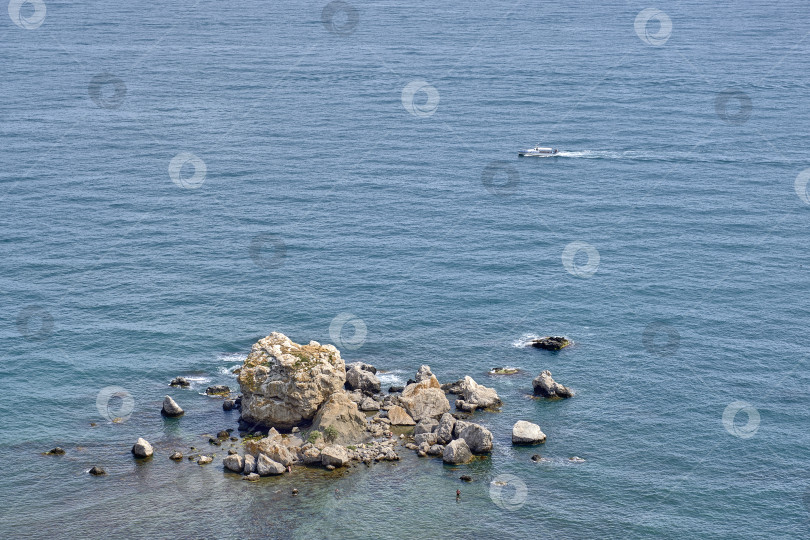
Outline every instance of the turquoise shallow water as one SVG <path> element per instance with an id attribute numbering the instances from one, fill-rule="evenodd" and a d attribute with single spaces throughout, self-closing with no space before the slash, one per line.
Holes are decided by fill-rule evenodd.
<path id="1" fill-rule="evenodd" d="M 649 5 L 632 2 L 546 4 L 354 2 L 328 29 L 322 20 L 325 2 L 259 3 L 180 2 L 168 5 L 49 2 L 40 27 L 32 5 L 0 24 L 0 206 L 0 347 L 6 399 L 2 401 L 0 537 L 553 537 L 792 538 L 806 535 L 810 521 L 807 346 L 809 198 L 794 185 L 808 163 L 807 9 L 802 1 L 752 2 L 727 7 L 680 1 L 660 6 L 672 24 L 655 19 L 638 35 L 634 22 Z M 255 340 L 273 331 L 339 345 L 346 361 L 364 360 L 390 371 L 389 381 L 405 380 L 424 362 L 445 382 L 467 374 L 498 391 L 506 403 L 500 413 L 478 415 L 496 436 L 493 457 L 457 470 L 413 457 L 338 477 L 312 470 L 250 486 L 219 469 L 165 459 L 171 449 L 204 443 L 204 434 L 236 426 L 236 416 L 199 393 L 209 382 L 235 385 L 226 369 L 237 365 Z M 571 401 L 528 400 L 532 377 L 545 368 L 578 393 Z M 206 164 L 202 185 L 185 189 L 171 181 L 170 161 L 186 151 Z M 549 437 L 540 449 L 513 449 L 508 438 L 517 419 L 535 420 Z M 124 423 L 111 423 L 97 397 L 112 385 L 132 397 L 133 412 Z M 568 334 L 576 344 L 556 354 L 515 346 L 529 335 Z M 134 464 L 128 450 L 138 435 L 153 441 L 160 454 L 148 464 Z M 517 159 L 516 151 L 540 142 L 564 151 L 554 160 Z M 163 421 L 156 412 L 168 391 L 189 411 L 180 421 Z M 527 491 L 490 496 L 491 482 L 504 474 Z M 200 378 L 192 390 L 166 390 L 176 374 Z M 489 367 L 519 366 L 516 377 L 489 377 Z M 196 186 L 192 165 L 181 166 L 178 183 Z M 108 477 L 92 478 L 83 472 L 96 463 L 107 467 Z M 59 459 L 38 454 L 58 443 L 69 451 Z M 422 90 L 403 106 L 403 92 L 414 80 Z"/>

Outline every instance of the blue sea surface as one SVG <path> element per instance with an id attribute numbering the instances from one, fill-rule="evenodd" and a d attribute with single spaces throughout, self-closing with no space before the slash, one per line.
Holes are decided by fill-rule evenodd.
<path id="1" fill-rule="evenodd" d="M 810 417 L 808 359 L 810 168 L 810 13 L 805 2 L 571 2 L 223 2 L 181 0 L 173 3 L 12 0 L 0 23 L 0 364 L 5 397 L 0 403 L 0 538 L 796 538 L 810 535 Z M 276 330 L 299 342 L 335 343 L 346 361 L 366 361 L 385 371 L 383 385 L 402 384 L 426 363 L 443 383 L 468 375 L 501 394 L 502 411 L 474 414 L 495 435 L 492 456 L 454 468 L 402 451 L 403 460 L 332 473 L 303 469 L 253 485 L 212 465 L 167 460 L 172 450 L 209 449 L 208 434 L 237 426 L 238 411 L 223 412 L 220 400 L 202 395 L 207 384 L 238 386 L 232 373 L 255 341 Z M 532 400 L 532 379 L 544 369 L 577 393 L 569 400 Z M 539 447 L 512 447 L 511 428 L 518 419 L 538 423 L 549 438 Z M 555 353 L 526 347 L 528 338 L 567 335 L 574 345 Z M 154 443 L 157 455 L 147 463 L 134 462 L 129 449 L 139 436 Z M 168 392 L 188 411 L 180 420 L 162 420 L 159 406 Z M 517 151 L 539 144 L 560 149 L 556 158 L 518 158 Z M 190 390 L 166 386 L 178 374 L 193 378 Z M 488 375 L 495 366 L 517 366 L 517 376 Z M 85 474 L 94 464 L 106 467 L 106 478 Z M 61 457 L 40 454 L 58 444 L 68 451 Z"/>

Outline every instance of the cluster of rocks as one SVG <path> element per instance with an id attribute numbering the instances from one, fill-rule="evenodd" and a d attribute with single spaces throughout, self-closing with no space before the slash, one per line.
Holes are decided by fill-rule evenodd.
<path id="1" fill-rule="evenodd" d="M 242 474 L 250 481 L 262 476 L 282 475 L 296 465 L 321 466 L 330 470 L 357 462 L 369 465 L 374 462 L 399 460 L 399 444 L 423 457 L 441 457 L 446 464 L 462 464 L 471 461 L 475 455 L 491 453 L 493 446 L 493 435 L 487 428 L 469 420 L 470 414 L 480 410 L 496 410 L 503 404 L 496 391 L 478 383 L 470 375 L 442 386 L 428 365 L 422 365 L 405 387 L 391 387 L 384 394 L 375 367 L 362 361 L 346 365 L 336 347 L 312 341 L 305 345 L 295 343 L 282 333 L 273 333 L 254 344 L 243 365 L 235 371 L 242 393 L 234 398 L 228 385 L 209 386 L 205 394 L 223 397 L 223 410 L 240 410 L 240 426 L 246 434 L 239 449 L 233 446 L 238 439 L 225 429 L 208 443 L 218 446 L 229 439 L 233 442 L 222 462 L 225 469 Z M 573 396 L 572 390 L 553 380 L 549 371 L 543 371 L 533 382 L 534 394 L 548 398 Z M 547 438 L 538 425 L 520 420 L 513 426 L 512 444 L 540 444 Z M 140 437 L 130 451 L 137 459 L 148 459 L 155 453 L 149 442 Z M 168 394 L 163 400 L 161 414 L 175 419 L 185 412 Z M 214 461 L 210 455 L 189 455 L 188 459 L 203 465 Z M 186 387 L 190 384 L 181 376 L 170 381 L 171 386 Z M 413 432 L 394 437 L 393 428 L 411 427 Z M 169 458 L 180 462 L 184 455 L 176 450 Z M 455 396 L 453 413 L 448 395 Z M 65 453 L 60 447 L 48 454 Z"/>

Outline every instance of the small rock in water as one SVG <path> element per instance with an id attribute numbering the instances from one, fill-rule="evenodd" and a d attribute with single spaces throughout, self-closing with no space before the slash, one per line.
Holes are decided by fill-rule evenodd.
<path id="1" fill-rule="evenodd" d="M 228 451 L 228 455 L 234 455 L 239 453 L 237 451 L 233 449 L 229 449 Z"/>
<path id="2" fill-rule="evenodd" d="M 101 467 L 97 466 L 93 466 L 88 472 L 90 474 L 94 476 L 97 476 L 106 475 L 106 471 Z"/>
<path id="3" fill-rule="evenodd" d="M 550 370 L 545 370 L 532 381 L 534 392 L 534 394 L 549 398 L 559 397 L 560 398 L 569 398 L 574 395 L 573 391 L 569 388 L 557 383 L 552 377 Z"/>
<path id="4" fill-rule="evenodd" d="M 209 386 L 206 390 L 206 395 L 226 395 L 230 394 L 230 388 L 226 385 L 217 385 L 213 386 Z"/>
<path id="5" fill-rule="evenodd" d="M 472 482 L 473 480 L 473 478 L 471 476 L 467 475 L 463 475 L 459 477 L 463 481 L 468 482 Z"/>
<path id="6" fill-rule="evenodd" d="M 331 471 L 335 470 L 335 466 L 330 464 L 326 466 L 326 469 Z"/>
<path id="7" fill-rule="evenodd" d="M 230 411 L 234 409 L 235 407 L 235 400 L 231 399 L 225 399 L 223 402 L 223 410 L 226 411 Z"/>
<path id="8" fill-rule="evenodd" d="M 292 496 L 297 496 L 299 492 L 300 491 L 296 488 L 293 488 L 291 492 Z"/>
<path id="9" fill-rule="evenodd" d="M 224 430 L 221 431 L 217 433 L 217 438 L 221 439 L 225 439 L 229 438 L 230 434 L 228 431 Z"/>
<path id="10" fill-rule="evenodd" d="M 66 451 L 62 448 L 60 447 L 56 447 L 52 449 L 46 452 L 45 451 L 45 455 L 64 455 Z"/>
<path id="11" fill-rule="evenodd" d="M 583 458 L 576 456 L 574 456 L 569 458 L 569 461 L 579 463 L 580 463 L 587 461 Z"/>
<path id="12" fill-rule="evenodd" d="M 142 438 L 139 438 L 133 447 L 131 451 L 133 455 L 137 458 L 150 458 L 153 454 L 153 449 L 149 442 Z"/>
<path id="13" fill-rule="evenodd" d="M 174 387 L 188 387 L 190 386 L 190 382 L 188 380 L 183 377 L 177 377 L 173 379 L 172 380 L 169 384 Z"/>
<path id="14" fill-rule="evenodd" d="M 212 456 L 207 456 L 203 455 L 202 457 L 201 455 L 197 461 L 197 463 L 200 465 L 210 464 L 213 460 Z"/>
<path id="15" fill-rule="evenodd" d="M 163 402 L 162 413 L 164 416 L 171 417 L 178 417 L 183 415 L 184 411 L 170 396 L 166 395 Z"/>
<path id="16" fill-rule="evenodd" d="M 570 341 L 566 338 L 562 336 L 549 336 L 532 340 L 530 343 L 532 347 L 548 350 L 559 350 L 571 344 Z"/>
<path id="17" fill-rule="evenodd" d="M 261 478 L 260 477 L 257 473 L 253 472 L 248 474 L 243 477 L 243 480 L 250 481 L 257 481 Z"/>
<path id="18" fill-rule="evenodd" d="M 91 422 L 90 425 L 90 427 L 97 427 L 98 425 L 97 423 L 93 422 Z"/>
<path id="19" fill-rule="evenodd" d="M 179 461 L 183 459 L 183 454 L 178 451 L 174 451 L 169 457 L 170 459 L 175 461 Z"/>
<path id="20" fill-rule="evenodd" d="M 514 424 L 512 432 L 512 442 L 514 445 L 518 445 L 522 444 L 527 445 L 537 444 L 545 442 L 546 436 L 538 425 L 527 421 L 520 420 Z"/>
<path id="21" fill-rule="evenodd" d="M 291 433 L 298 433 L 300 431 L 299 427 L 296 426 L 291 429 Z"/>
<path id="22" fill-rule="evenodd" d="M 220 446 L 221 444 L 220 440 L 218 439 L 213 438 L 209 438 L 209 444 Z"/>
<path id="23" fill-rule="evenodd" d="M 542 460 L 542 457 L 538 454 L 534 454 L 536 455 L 532 455 L 530 459 L 534 462 L 538 462 Z"/>

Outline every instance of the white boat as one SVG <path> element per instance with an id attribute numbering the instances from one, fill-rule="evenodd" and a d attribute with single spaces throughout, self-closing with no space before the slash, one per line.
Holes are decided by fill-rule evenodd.
<path id="1" fill-rule="evenodd" d="M 558 150 L 554 148 L 534 146 L 536 147 L 529 149 L 517 152 L 519 157 L 552 157 L 558 155 Z"/>

